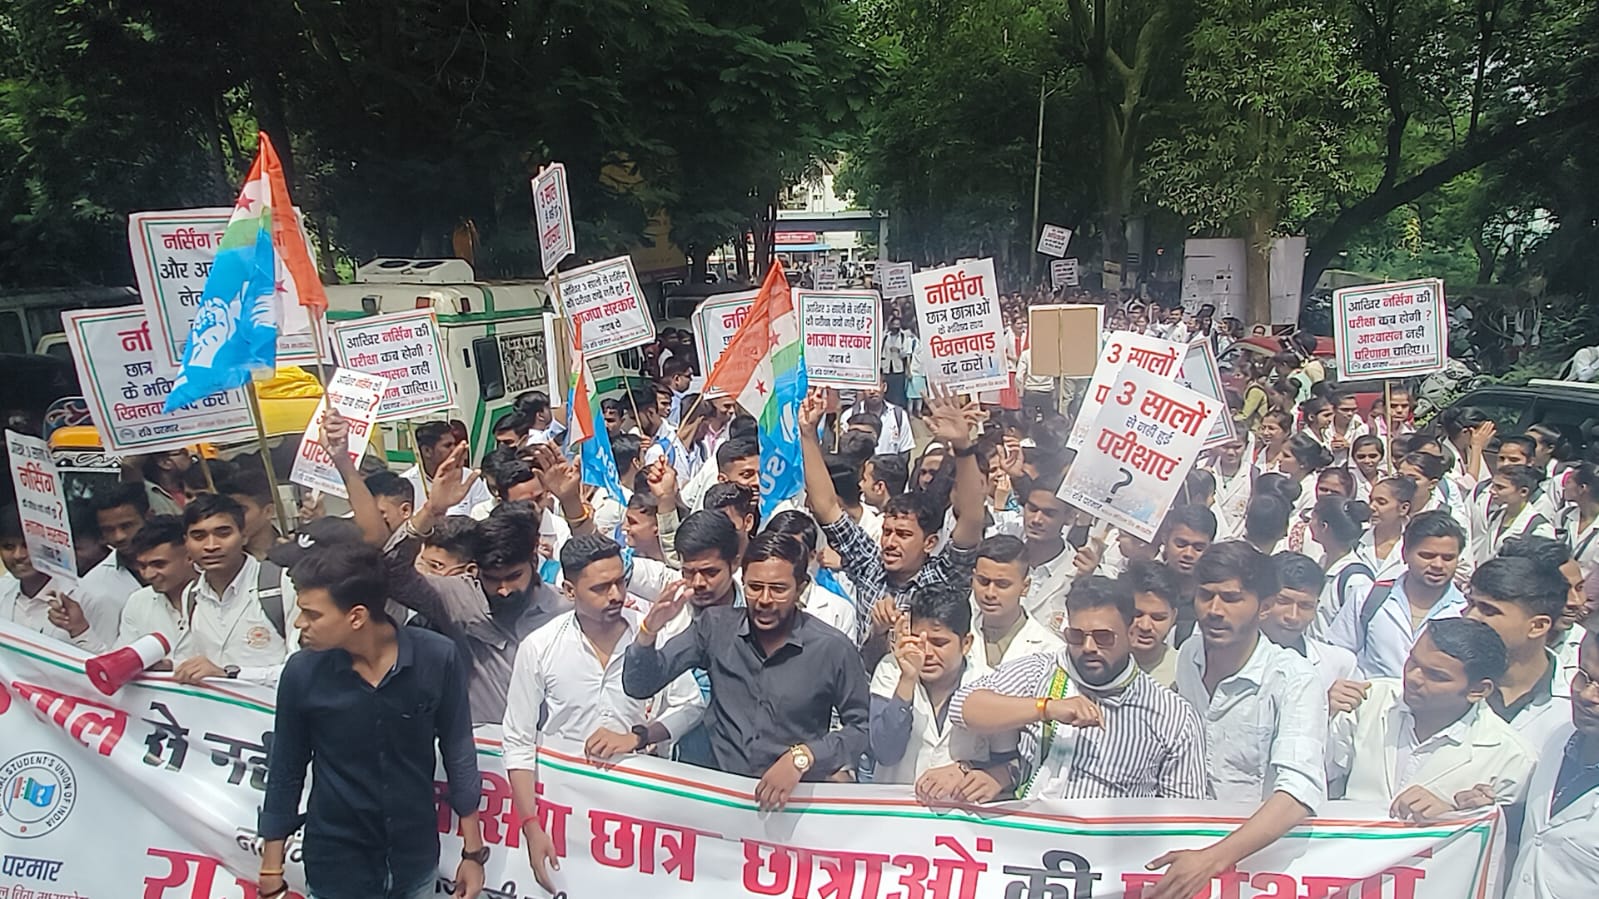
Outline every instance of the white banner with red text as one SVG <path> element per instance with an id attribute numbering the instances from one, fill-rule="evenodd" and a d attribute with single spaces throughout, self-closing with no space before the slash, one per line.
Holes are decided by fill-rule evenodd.
<path id="1" fill-rule="evenodd" d="M 1039 801 L 965 810 L 922 807 L 904 786 L 834 785 L 801 787 L 784 813 L 759 813 L 751 797 L 754 781 L 643 756 L 606 769 L 583 760 L 580 747 L 550 746 L 542 752 L 540 819 L 561 858 L 554 884 L 569 899 L 647 894 L 653 899 L 747 896 L 841 899 L 1061 899 L 1147 896 L 1159 876 L 1144 866 L 1167 851 L 1207 846 L 1238 826 L 1249 805 L 1155 801 Z M 0 897 L 7 899 L 255 899 L 260 846 L 255 831 L 273 725 L 270 691 L 244 684 L 189 687 L 149 674 L 107 699 L 92 690 L 77 650 L 0 622 L 0 856 Z M 1209 896 L 1231 899 L 1491 899 L 1503 844 L 1498 815 L 1470 816 L 1427 827 L 1384 820 L 1381 808 L 1331 802 L 1324 814 L 1215 880 Z M 493 728 L 478 739 L 490 899 L 544 897 L 531 874 Z M 456 820 L 441 799 L 435 825 L 442 836 L 440 893 L 451 889 L 460 847 Z M 289 878 L 297 897 L 304 888 L 298 844 L 291 840 Z"/>

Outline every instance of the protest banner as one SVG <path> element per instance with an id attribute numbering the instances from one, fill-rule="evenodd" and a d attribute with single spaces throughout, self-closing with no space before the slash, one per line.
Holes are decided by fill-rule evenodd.
<path id="1" fill-rule="evenodd" d="M 1110 384 L 1109 395 L 1095 413 L 1089 430 L 1091 451 L 1080 451 L 1059 491 L 1060 499 L 1145 541 L 1151 541 L 1198 456 L 1216 416 L 1225 413 L 1226 408 L 1169 378 L 1126 361 Z"/>
<path id="2" fill-rule="evenodd" d="M 1032 305 L 1029 309 L 1028 337 L 1030 348 L 1030 374 L 1036 376 L 1079 378 L 1091 377 L 1098 360 L 1100 340 L 1103 327 L 1103 307 L 1097 304 Z"/>
<path id="3" fill-rule="evenodd" d="M 575 241 L 565 169 L 563 163 L 553 163 L 542 170 L 532 181 L 532 189 L 543 271 L 547 275 L 554 271 L 560 262 L 575 251 Z"/>
<path id="4" fill-rule="evenodd" d="M 581 323 L 584 357 L 592 358 L 647 344 L 655 339 L 655 329 L 630 256 L 623 256 L 560 273 L 562 311 L 573 324 Z"/>
<path id="5" fill-rule="evenodd" d="M 1180 374 L 1182 360 L 1189 349 L 1185 345 L 1133 332 L 1121 331 L 1108 335 L 1099 351 L 1093 373 L 1068 442 L 1069 449 L 1081 451 L 1095 419 L 1123 365 L 1129 363 L 1169 379 Z"/>
<path id="6" fill-rule="evenodd" d="M 43 439 L 5 429 L 4 433 L 18 510 L 30 562 L 37 571 L 74 585 L 78 578 L 75 551 L 63 485 L 47 444 Z"/>
<path id="7" fill-rule="evenodd" d="M 832 263 L 817 266 L 815 273 L 814 284 L 816 290 L 833 290 L 837 288 L 839 283 L 839 265 Z"/>
<path id="8" fill-rule="evenodd" d="M 808 382 L 811 386 L 854 387 L 875 387 L 881 380 L 878 354 L 882 329 L 879 297 L 875 291 L 801 291 L 795 293 L 800 317 L 803 350 Z"/>
<path id="9" fill-rule="evenodd" d="M 1212 345 L 1208 339 L 1200 336 L 1189 343 L 1178 373 L 1173 380 L 1191 389 L 1215 403 L 1220 408 L 1226 410 L 1227 404 L 1218 364 Z M 1204 448 L 1208 449 L 1230 442 L 1236 433 L 1234 421 L 1231 413 L 1225 411 L 1217 416 L 1204 442 Z"/>
<path id="10" fill-rule="evenodd" d="M 1436 278 L 1335 290 L 1333 304 L 1335 351 L 1341 379 L 1368 379 L 1422 376 L 1443 370 L 1447 362 L 1447 325 L 1443 282 Z"/>
<path id="11" fill-rule="evenodd" d="M 420 309 L 365 318 L 339 324 L 331 330 L 338 366 L 387 379 L 388 385 L 375 419 L 380 422 L 402 420 L 423 414 L 448 410 L 454 406 L 453 385 L 444 362 L 439 330 L 432 310 Z"/>
<path id="12" fill-rule="evenodd" d="M 1038 253 L 1058 258 L 1064 256 L 1073 233 L 1070 229 L 1051 224 L 1046 224 L 1042 226 L 1037 249 Z"/>
<path id="13" fill-rule="evenodd" d="M 602 767 L 584 760 L 581 746 L 550 740 L 539 750 L 539 806 L 526 816 L 514 805 L 495 726 L 476 732 L 483 797 L 478 812 L 489 854 L 485 897 L 543 897 L 530 869 L 520 824 L 536 814 L 561 864 L 550 873 L 561 896 L 649 894 L 654 899 L 759 895 L 869 899 L 1144 896 L 1160 876 L 1144 866 L 1167 851 L 1205 847 L 1243 823 L 1256 804 L 1159 800 L 1039 800 L 1001 803 L 974 810 L 920 805 L 909 786 L 801 784 L 783 812 L 760 813 L 752 797 L 755 780 L 639 755 Z M 262 847 L 255 825 L 265 786 L 274 697 L 271 689 L 231 680 L 181 688 L 166 674 L 146 673 L 108 698 L 93 692 L 82 668 L 86 653 L 0 621 L 0 781 L 13 799 L 0 819 L 8 884 L 88 899 L 254 897 Z M 1503 844 L 1499 814 L 1492 811 L 1420 826 L 1387 820 L 1385 806 L 1331 801 L 1285 837 L 1214 879 L 1215 895 L 1273 897 L 1452 899 L 1486 896 L 1499 877 Z M 444 789 L 438 789 L 439 893 L 451 892 L 462 841 Z M 287 880 L 297 893 L 305 892 L 301 833 L 287 842 Z"/>
<path id="14" fill-rule="evenodd" d="M 128 228 L 130 250 L 140 298 L 151 325 L 152 340 L 157 348 L 156 358 L 165 366 L 179 366 L 203 290 L 231 214 L 233 207 L 202 208 L 131 213 Z M 318 361 L 317 347 L 307 316 L 296 301 L 282 303 L 284 318 L 279 324 L 277 359 L 278 364 L 313 363 Z M 307 248 L 315 246 L 307 239 Z"/>
<path id="15" fill-rule="evenodd" d="M 690 322 L 702 374 L 708 375 L 746 317 L 759 290 L 747 290 L 711 296 L 702 302 L 691 317 Z"/>
<path id="16" fill-rule="evenodd" d="M 992 259 L 984 259 L 912 274 L 912 281 L 920 325 L 919 333 L 926 350 L 926 376 L 929 384 L 964 393 L 1003 389 L 1010 384 L 1003 348 L 1003 328 L 999 307 L 999 293 Z"/>
<path id="17" fill-rule="evenodd" d="M 168 414 L 162 411 L 166 397 L 173 390 L 176 368 L 158 360 L 150 323 L 142 307 L 129 306 L 102 310 L 68 310 L 61 313 L 64 333 L 104 451 L 119 455 L 142 454 L 175 449 L 201 442 L 225 443 L 255 440 L 255 431 L 244 395 L 240 390 L 221 392 Z"/>
<path id="18" fill-rule="evenodd" d="M 913 296 L 911 279 L 914 269 L 913 263 L 907 262 L 894 263 L 880 262 L 877 271 L 883 298 L 890 299 Z"/>
<path id="19" fill-rule="evenodd" d="M 1051 285 L 1053 289 L 1059 289 L 1063 287 L 1080 287 L 1080 275 L 1077 257 L 1068 258 L 1052 260 L 1050 266 Z"/>
<path id="20" fill-rule="evenodd" d="M 341 498 L 348 498 L 342 477 L 334 466 L 332 457 L 320 442 L 321 423 L 331 405 L 349 424 L 347 452 L 352 462 L 358 462 L 365 452 L 377 422 L 376 414 L 388 386 L 387 378 L 340 367 L 330 377 L 318 406 L 307 425 L 297 452 L 290 476 L 292 482 Z"/>

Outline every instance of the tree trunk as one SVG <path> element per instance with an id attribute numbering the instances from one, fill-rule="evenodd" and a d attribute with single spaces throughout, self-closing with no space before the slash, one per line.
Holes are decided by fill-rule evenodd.
<path id="1" fill-rule="evenodd" d="M 1495 254 L 1487 245 L 1480 232 L 1480 227 L 1479 231 L 1471 236 L 1471 244 L 1478 260 L 1478 267 L 1476 279 L 1476 284 L 1483 285 L 1490 284 L 1495 266 Z"/>
<path id="2" fill-rule="evenodd" d="M 1247 274 L 1246 325 L 1271 324 L 1270 256 L 1276 221 L 1275 206 L 1256 211 L 1249 219 L 1247 241 Z"/>
<path id="3" fill-rule="evenodd" d="M 1102 159 L 1100 224 L 1101 230 L 1101 254 L 1103 262 L 1113 262 L 1125 269 L 1126 246 L 1125 223 L 1126 211 L 1127 177 L 1130 167 L 1123 141 L 1123 135 L 1114 117 L 1108 109 L 1101 113 L 1103 128 L 1104 150 Z M 1115 285 L 1105 284 L 1106 289 L 1120 288 L 1120 279 Z"/>
<path id="4" fill-rule="evenodd" d="M 746 229 L 741 229 L 735 240 L 735 261 L 737 278 L 743 283 L 748 283 L 752 280 L 751 275 L 751 262 Z"/>
<path id="5" fill-rule="evenodd" d="M 696 285 L 705 283 L 708 272 L 708 249 L 695 245 L 691 245 L 686 249 L 689 256 L 690 267 L 688 283 Z"/>

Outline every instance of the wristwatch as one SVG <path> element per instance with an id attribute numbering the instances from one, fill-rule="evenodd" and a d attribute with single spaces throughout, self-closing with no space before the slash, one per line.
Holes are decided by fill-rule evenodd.
<path id="1" fill-rule="evenodd" d="M 490 856 L 490 848 L 487 844 L 474 852 L 469 852 L 463 848 L 461 855 L 462 861 L 472 861 L 481 865 L 485 865 Z"/>
<path id="2" fill-rule="evenodd" d="M 813 757 L 807 747 L 802 744 L 798 744 L 790 748 L 789 752 L 791 756 L 792 762 L 797 770 L 802 774 L 806 772 L 813 764 Z"/>
<path id="3" fill-rule="evenodd" d="M 241 671 L 240 667 L 236 665 L 228 665 L 223 667 L 225 677 L 229 679 L 237 679 Z"/>
<path id="4" fill-rule="evenodd" d="M 648 727 L 642 724 L 633 726 L 629 731 L 637 737 L 637 744 L 634 751 L 641 751 L 649 744 Z"/>

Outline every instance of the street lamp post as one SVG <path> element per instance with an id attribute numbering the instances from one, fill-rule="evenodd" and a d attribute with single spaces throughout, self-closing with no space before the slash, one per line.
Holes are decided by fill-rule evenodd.
<path id="1" fill-rule="evenodd" d="M 1040 223 L 1040 199 L 1045 110 L 1045 101 L 1055 90 L 1046 90 L 1046 76 L 1041 74 L 1040 79 L 1035 156 L 1035 165 L 1032 206 L 1031 230 L 1029 236 L 1029 258 L 1028 279 L 1030 284 L 1036 279 L 1038 256 L 1036 242 L 1038 238 Z"/>

